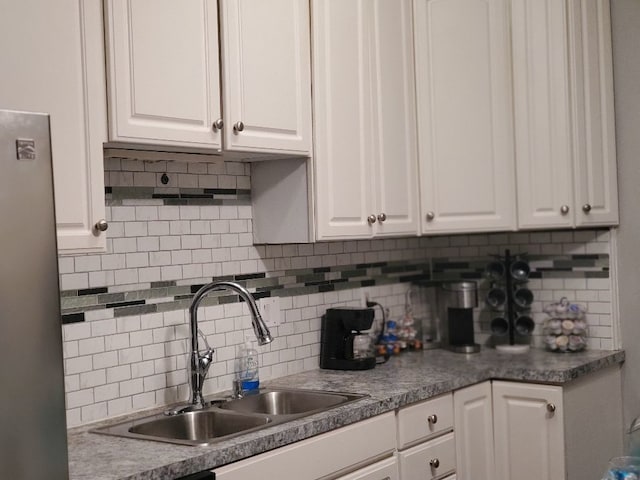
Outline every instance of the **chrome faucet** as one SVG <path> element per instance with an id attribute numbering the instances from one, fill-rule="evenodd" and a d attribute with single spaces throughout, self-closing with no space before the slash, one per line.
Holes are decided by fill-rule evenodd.
<path id="1" fill-rule="evenodd" d="M 191 384 L 191 409 L 201 409 L 205 406 L 202 394 L 203 384 L 209 368 L 212 362 L 214 350 L 207 343 L 203 335 L 203 339 L 207 348 L 201 353 L 199 349 L 197 311 L 202 300 L 209 292 L 219 290 L 231 290 L 237 293 L 248 305 L 251 315 L 253 329 L 260 346 L 272 342 L 271 333 L 263 320 L 253 297 L 245 288 L 235 282 L 220 281 L 210 283 L 200 288 L 193 298 L 189 308 L 190 322 L 191 350 L 190 374 Z"/>

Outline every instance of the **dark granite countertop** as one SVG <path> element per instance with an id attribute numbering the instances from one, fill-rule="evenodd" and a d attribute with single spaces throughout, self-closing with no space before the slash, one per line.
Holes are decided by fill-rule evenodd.
<path id="1" fill-rule="evenodd" d="M 497 379 L 561 385 L 609 366 L 623 363 L 625 356 L 623 351 L 589 351 L 573 354 L 559 354 L 533 349 L 527 354 L 509 354 L 487 349 L 479 353 L 470 355 L 457 354 L 442 350 L 405 353 L 372 370 L 361 372 L 346 372 L 318 370 L 298 374 L 266 382 L 266 386 L 363 393 L 371 396 L 351 404 L 240 436 L 205 447 L 189 447 L 157 442 L 121 438 L 86 432 L 87 428 L 69 430 L 69 446 L 70 480 L 168 480 L 223 465 L 353 423 L 428 398 L 489 379 Z"/>

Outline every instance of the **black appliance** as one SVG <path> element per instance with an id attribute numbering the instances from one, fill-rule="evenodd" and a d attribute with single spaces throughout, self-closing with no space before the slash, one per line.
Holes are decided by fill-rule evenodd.
<path id="1" fill-rule="evenodd" d="M 322 317 L 321 326 L 321 338 L 320 367 L 324 369 L 343 370 L 363 370 L 375 368 L 376 360 L 373 351 L 365 353 L 357 349 L 354 352 L 354 343 L 357 343 L 358 336 L 363 335 L 362 331 L 370 329 L 374 319 L 374 311 L 370 308 L 339 307 L 327 309 L 326 314 Z"/>
<path id="2" fill-rule="evenodd" d="M 440 302 L 443 310 L 442 317 L 443 324 L 441 329 L 442 335 L 442 345 L 446 348 L 458 353 L 474 353 L 480 351 L 480 347 L 474 340 L 473 310 L 477 305 L 477 286 L 475 282 L 464 281 L 445 283 L 441 285 L 441 297 Z"/>

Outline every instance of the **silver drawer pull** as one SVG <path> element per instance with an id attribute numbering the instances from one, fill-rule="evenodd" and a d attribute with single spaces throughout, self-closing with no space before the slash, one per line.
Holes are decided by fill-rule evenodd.
<path id="1" fill-rule="evenodd" d="M 429 424 L 434 425 L 437 423 L 438 419 L 437 415 L 433 414 L 427 417 L 427 420 Z"/>
<path id="2" fill-rule="evenodd" d="M 440 465 L 440 462 L 438 458 L 433 458 L 435 459 L 430 460 L 429 464 L 433 469 L 437 469 Z"/>

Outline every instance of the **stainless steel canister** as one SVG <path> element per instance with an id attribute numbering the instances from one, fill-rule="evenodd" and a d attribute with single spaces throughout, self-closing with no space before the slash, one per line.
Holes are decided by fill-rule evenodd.
<path id="1" fill-rule="evenodd" d="M 478 304 L 477 284 L 474 282 L 461 282 L 442 283 L 442 289 L 443 301 L 445 305 L 450 308 L 475 308 Z"/>

